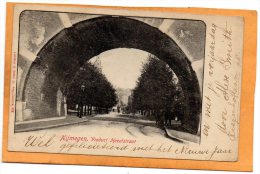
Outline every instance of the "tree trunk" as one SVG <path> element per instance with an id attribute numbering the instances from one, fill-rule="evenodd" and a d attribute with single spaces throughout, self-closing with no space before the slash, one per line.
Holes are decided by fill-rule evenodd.
<path id="1" fill-rule="evenodd" d="M 90 105 L 90 115 L 92 115 L 92 105 Z"/>
<path id="2" fill-rule="evenodd" d="M 84 105 L 84 116 L 86 116 L 86 105 Z"/>

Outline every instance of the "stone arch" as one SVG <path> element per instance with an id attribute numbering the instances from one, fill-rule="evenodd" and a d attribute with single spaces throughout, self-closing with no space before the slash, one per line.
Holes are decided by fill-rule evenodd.
<path id="1" fill-rule="evenodd" d="M 53 109 L 54 104 L 53 99 L 59 89 L 68 81 L 72 79 L 77 70 L 87 61 L 105 51 L 118 48 L 131 48 L 143 50 L 154 55 L 168 64 L 177 75 L 185 96 L 185 113 L 183 123 L 185 127 L 195 134 L 198 133 L 201 111 L 201 104 L 202 100 L 198 80 L 195 72 L 192 68 L 191 63 L 187 57 L 173 39 L 158 29 L 140 21 L 124 17 L 104 16 L 83 21 L 76 24 L 69 28 L 65 28 L 52 38 L 39 52 L 36 59 L 32 64 L 26 78 L 22 96 L 22 100 L 26 102 L 26 106 L 33 109 L 33 112 L 45 115 L 41 112 L 46 112 Z M 44 92 L 45 104 L 41 102 L 42 94 Z M 44 91 L 45 88 L 49 90 Z"/>

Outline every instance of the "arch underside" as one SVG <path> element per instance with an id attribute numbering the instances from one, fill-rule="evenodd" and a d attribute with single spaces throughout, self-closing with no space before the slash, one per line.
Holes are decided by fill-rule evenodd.
<path id="1" fill-rule="evenodd" d="M 105 16 L 83 21 L 61 31 L 48 42 L 37 55 L 37 59 L 32 64 L 26 79 L 23 94 L 23 100 L 26 101 L 26 107 L 32 109 L 35 115 L 48 115 L 55 107 L 55 99 L 58 89 L 62 89 L 65 84 L 72 79 L 81 66 L 87 61 L 105 51 L 118 48 L 128 48 L 139 49 L 151 53 L 168 64 L 177 76 L 182 87 L 185 98 L 185 113 L 183 123 L 192 133 L 196 134 L 198 130 L 199 126 L 201 111 L 201 95 L 198 80 L 196 74 L 192 68 L 191 63 L 183 52 L 175 42 L 167 35 L 163 33 L 158 29 L 139 21 L 123 17 L 117 17 Z M 46 104 L 39 100 L 43 92 L 47 102 Z M 53 83 L 50 84 L 50 78 Z M 42 89 L 49 89 L 44 91 Z"/>

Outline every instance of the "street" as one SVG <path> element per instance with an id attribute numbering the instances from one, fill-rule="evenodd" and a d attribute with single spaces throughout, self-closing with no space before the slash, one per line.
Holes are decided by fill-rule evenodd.
<path id="1" fill-rule="evenodd" d="M 111 113 L 109 114 L 105 114 L 97 115 L 93 117 L 87 117 L 88 121 L 82 123 L 65 126 L 58 127 L 49 129 L 34 131 L 40 133 L 46 133 L 46 134 L 55 132 L 55 133 L 60 135 L 65 134 L 72 136 L 78 136 L 104 138 L 112 138 L 123 139 L 121 138 L 135 140 L 138 142 L 167 142 L 171 143 L 172 139 L 165 137 L 165 131 L 156 127 L 155 125 L 155 121 L 153 121 L 142 119 L 137 116 L 128 115 L 124 114 L 116 113 Z M 180 143 L 182 142 L 176 140 L 175 142 Z M 74 115 L 69 117 L 75 117 Z"/>

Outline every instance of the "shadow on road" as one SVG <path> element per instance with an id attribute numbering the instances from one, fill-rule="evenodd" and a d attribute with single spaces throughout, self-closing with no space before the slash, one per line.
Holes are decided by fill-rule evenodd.
<path id="1" fill-rule="evenodd" d="M 89 117 L 89 120 L 94 120 L 109 121 L 114 124 L 115 123 L 117 122 L 130 123 L 125 129 L 125 131 L 129 134 L 134 137 L 137 137 L 136 133 L 141 133 L 142 135 L 151 137 L 156 134 L 160 134 L 160 135 L 165 137 L 173 141 L 180 143 L 184 143 L 184 142 L 176 138 L 169 135 L 165 129 L 166 128 L 158 128 L 156 125 L 155 121 L 148 120 L 147 118 L 144 118 L 137 116 L 122 114 L 112 117 L 110 116 L 94 117 Z"/>

